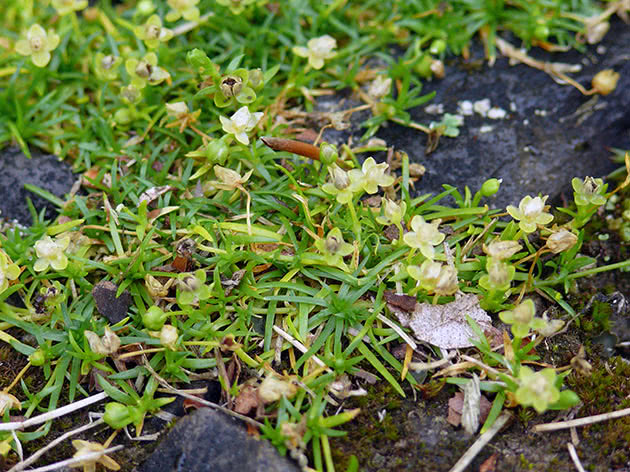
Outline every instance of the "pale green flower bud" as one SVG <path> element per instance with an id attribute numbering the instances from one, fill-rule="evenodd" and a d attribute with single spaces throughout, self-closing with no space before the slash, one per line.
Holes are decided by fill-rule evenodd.
<path id="1" fill-rule="evenodd" d="M 429 52 L 434 55 L 439 55 L 445 51 L 446 47 L 446 42 L 442 39 L 435 39 L 431 44 L 429 48 Z"/>
<path id="2" fill-rule="evenodd" d="M 560 230 L 550 235 L 546 242 L 546 246 L 555 254 L 557 254 L 570 248 L 574 246 L 578 242 L 578 237 L 573 233 L 569 231 L 565 230 Z"/>
<path id="3" fill-rule="evenodd" d="M 161 329 L 168 318 L 168 313 L 166 313 L 158 306 L 154 305 L 149 308 L 142 316 L 142 321 L 144 325 L 147 329 L 154 330 L 156 331 Z"/>
<path id="4" fill-rule="evenodd" d="M 131 423 L 132 419 L 130 415 L 128 407 L 118 402 L 108 402 L 105 407 L 105 413 L 103 417 L 104 422 L 112 428 L 116 430 L 121 429 Z"/>
<path id="5" fill-rule="evenodd" d="M 141 0 L 137 5 L 136 10 L 138 14 L 143 16 L 150 15 L 155 9 L 156 8 L 152 1 L 153 0 Z"/>
<path id="6" fill-rule="evenodd" d="M 397 225 L 401 223 L 406 212 L 406 202 L 403 201 L 399 204 L 398 204 L 391 200 L 384 198 L 382 206 L 382 211 L 383 215 L 376 217 L 376 221 L 384 225 L 393 224 Z"/>
<path id="7" fill-rule="evenodd" d="M 608 95 L 616 89 L 617 84 L 620 77 L 620 74 L 610 69 L 606 69 L 599 72 L 593 77 L 592 82 L 592 86 L 596 91 L 602 95 Z"/>
<path id="8" fill-rule="evenodd" d="M 255 89 L 259 89 L 263 85 L 264 75 L 260 67 L 252 70 L 248 71 L 248 82 L 251 87 Z"/>
<path id="9" fill-rule="evenodd" d="M 502 182 L 502 179 L 491 178 L 486 180 L 482 185 L 480 191 L 482 196 L 487 197 L 491 196 L 497 193 L 499 189 Z"/>
<path id="10" fill-rule="evenodd" d="M 453 266 L 443 265 L 440 271 L 440 274 L 437 280 L 434 291 L 437 295 L 444 296 L 452 295 L 456 293 L 459 288 L 458 283 L 457 270 Z"/>
<path id="11" fill-rule="evenodd" d="M 487 247 L 484 243 L 483 248 L 484 252 L 489 256 L 495 259 L 500 260 L 508 259 L 521 250 L 522 246 L 516 241 L 510 240 L 504 241 L 493 241 Z"/>
<path id="12" fill-rule="evenodd" d="M 336 162 L 338 158 L 338 154 L 337 149 L 335 145 L 324 142 L 320 145 L 320 161 L 324 164 L 328 166 L 332 165 Z"/>
<path id="13" fill-rule="evenodd" d="M 45 363 L 46 359 L 46 355 L 44 351 L 40 348 L 35 351 L 29 356 L 29 360 L 33 366 L 41 366 Z"/>
<path id="14" fill-rule="evenodd" d="M 164 325 L 161 329 L 159 333 L 159 338 L 162 345 L 170 350 L 174 351 L 177 350 L 176 344 L 178 337 L 178 333 L 177 328 L 171 325 Z"/>

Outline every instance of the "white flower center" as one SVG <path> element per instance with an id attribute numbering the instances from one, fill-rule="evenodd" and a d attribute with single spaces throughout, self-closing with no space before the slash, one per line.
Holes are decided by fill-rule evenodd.
<path id="1" fill-rule="evenodd" d="M 103 69 L 108 70 L 111 68 L 115 61 L 114 57 L 112 55 L 108 55 L 103 58 L 101 62 L 101 66 Z"/>
<path id="2" fill-rule="evenodd" d="M 156 25 L 149 25 L 146 30 L 146 34 L 148 39 L 158 39 L 160 35 L 160 29 L 161 28 Z"/>
<path id="3" fill-rule="evenodd" d="M 42 38 L 38 36 L 36 37 L 31 38 L 30 42 L 30 46 L 33 51 L 37 52 L 41 50 L 44 44 L 44 42 Z"/>
<path id="4" fill-rule="evenodd" d="M 57 245 L 53 242 L 48 242 L 44 241 L 39 244 L 37 248 L 39 253 L 45 258 L 49 258 L 55 256 L 58 251 Z"/>
<path id="5" fill-rule="evenodd" d="M 528 202 L 524 207 L 523 212 L 526 216 L 531 217 L 536 215 L 542 212 L 544 205 L 542 199 L 536 197 Z"/>
<path id="6" fill-rule="evenodd" d="M 548 384 L 547 380 L 541 375 L 537 375 L 534 379 L 528 386 L 528 388 L 535 392 L 537 396 L 543 396 L 547 390 Z"/>

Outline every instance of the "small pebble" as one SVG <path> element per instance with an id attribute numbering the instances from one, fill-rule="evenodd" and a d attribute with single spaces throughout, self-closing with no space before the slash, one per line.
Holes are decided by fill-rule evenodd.
<path id="1" fill-rule="evenodd" d="M 432 104 L 426 107 L 425 108 L 425 112 L 429 114 L 435 115 L 442 114 L 444 113 L 444 109 L 443 104 Z"/>
<path id="2" fill-rule="evenodd" d="M 458 114 L 462 115 L 467 116 L 473 115 L 474 111 L 473 110 L 473 106 L 472 102 L 468 100 L 466 100 L 458 102 Z"/>
<path id="3" fill-rule="evenodd" d="M 488 112 L 489 111 L 491 107 L 490 100 L 486 98 L 486 99 L 479 100 L 473 103 L 473 111 L 484 117 L 486 117 Z"/>
<path id="4" fill-rule="evenodd" d="M 498 107 L 493 107 L 487 112 L 487 117 L 494 120 L 503 119 L 507 116 L 507 112 L 503 109 Z"/>

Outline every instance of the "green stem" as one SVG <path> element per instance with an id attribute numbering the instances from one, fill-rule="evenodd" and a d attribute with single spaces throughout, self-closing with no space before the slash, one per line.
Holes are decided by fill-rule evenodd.
<path id="1" fill-rule="evenodd" d="M 398 244 L 399 244 L 403 243 L 403 239 L 404 231 L 402 226 L 400 222 L 396 224 L 396 226 L 399 232 Z"/>
<path id="2" fill-rule="evenodd" d="M 326 468 L 328 472 L 334 472 L 335 470 L 334 463 L 332 457 L 331 451 L 327 435 L 323 433 L 320 437 L 324 459 L 326 464 Z"/>
<path id="3" fill-rule="evenodd" d="M 348 207 L 350 211 L 353 223 L 353 230 L 359 242 L 361 241 L 361 226 L 359 221 L 357 215 L 353 202 L 348 203 Z"/>
<path id="4" fill-rule="evenodd" d="M 534 287 L 541 287 L 557 285 L 561 283 L 565 280 L 571 280 L 583 277 L 587 277 L 595 274 L 612 270 L 622 269 L 626 267 L 630 267 L 630 259 L 612 264 L 582 271 L 567 275 L 566 277 L 560 278 L 556 278 L 544 281 L 534 282 Z"/>
<path id="5" fill-rule="evenodd" d="M 72 24 L 72 27 L 74 31 L 75 37 L 78 41 L 82 41 L 84 38 L 83 34 L 82 34 L 78 19 L 76 14 L 77 13 L 73 11 L 69 16 L 70 16 L 70 20 Z"/>

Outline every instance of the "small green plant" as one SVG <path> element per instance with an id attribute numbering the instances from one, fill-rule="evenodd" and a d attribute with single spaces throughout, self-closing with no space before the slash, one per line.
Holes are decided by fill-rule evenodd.
<path id="1" fill-rule="evenodd" d="M 352 112 L 369 110 L 372 116 L 363 123 L 366 139 L 389 121 L 428 133 L 431 149 L 441 136 L 456 137 L 462 120 L 452 114 L 429 126 L 412 122 L 408 110 L 430 101 L 434 94 L 421 94 L 424 81 L 443 77 L 446 55 L 464 53 L 474 34 L 483 37 L 489 61 L 494 57 L 498 30 L 509 31 L 528 45 L 582 47 L 576 33 L 594 40 L 602 36 L 611 14 L 626 12 L 618 1 L 604 11 L 594 2 L 482 2 L 476 1 L 284 2 L 281 9 L 266 0 L 206 0 L 125 0 L 115 7 L 105 0 L 90 8 L 86 0 L 7 0 L 0 5 L 4 26 L 0 44 L 0 146 L 16 142 L 28 156 L 33 147 L 63 157 L 81 177 L 81 189 L 62 199 L 32 186 L 27 188 L 60 209 L 52 222 L 34 211 L 32 227 L 3 226 L 0 236 L 0 340 L 27 364 L 0 396 L 0 410 L 6 423 L 9 411 L 28 417 L 89 396 L 88 381 L 97 381 L 110 399 L 104 409 L 104 422 L 116 430 L 132 425 L 140 435 L 144 420 L 173 399 L 156 397 L 158 381 L 184 388 L 194 377 L 216 375 L 225 395 L 239 403 L 248 395 L 259 403 L 247 413 L 279 450 L 318 470 L 335 470 L 329 439 L 344 433 L 337 429 L 360 413 L 332 405 L 349 396 L 364 394 L 348 380 L 369 369 L 404 397 L 404 386 L 423 389 L 429 397 L 444 386 L 443 380 L 422 384 L 389 349 L 403 332 L 389 317 L 385 291 L 396 290 L 424 303 L 446 306 L 463 293 L 473 295 L 485 311 L 499 314 L 513 335 L 498 355 L 480 330 L 471 353 L 481 358 L 493 378 L 480 385 L 496 394 L 491 418 L 496 418 L 508 397 L 539 412 L 574 405 L 576 397 L 562 386 L 567 374 L 556 369 L 531 370 L 532 350 L 559 329 L 562 320 L 537 317 L 527 296 L 535 292 L 558 304 L 571 317 L 577 316 L 565 296 L 580 277 L 630 266 L 628 261 L 596 266 L 597 260 L 581 255 L 590 218 L 614 195 L 600 179 L 574 180 L 574 207 L 562 209 L 572 220 L 558 227 L 544 195 L 529 196 L 506 212 L 486 206 L 483 200 L 499 191 L 501 181 L 490 176 L 476 192 L 447 186 L 438 195 L 413 195 L 409 158 L 401 152 L 400 172 L 348 146 L 293 144 L 275 153 L 263 144 L 304 130 L 316 121 L 321 128 L 344 129 Z M 349 110 L 312 114 L 315 97 L 348 90 L 365 103 Z M 15 461 L 22 446 L 49 433 L 49 423 L 38 430 L 0 434 L 0 455 Z M 127 306 L 118 316 L 100 312 L 92 291 L 105 282 Z M 609 92 L 616 81 L 613 73 L 599 77 L 599 93 Z M 78 455 L 102 446 L 78 444 Z M 393 45 L 404 53 L 398 58 L 386 52 Z M 27 371 L 36 373 L 39 384 L 24 378 Z"/>

